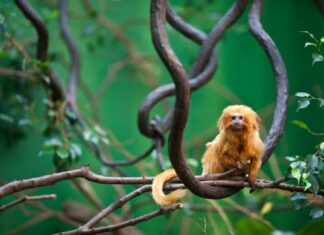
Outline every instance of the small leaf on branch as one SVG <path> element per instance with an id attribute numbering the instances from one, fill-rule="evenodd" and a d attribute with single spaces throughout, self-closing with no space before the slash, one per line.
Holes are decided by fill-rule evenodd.
<path id="1" fill-rule="evenodd" d="M 312 60 L 312 65 L 313 65 L 318 62 L 322 62 L 324 59 L 324 57 L 320 54 L 315 52 L 313 53 L 312 54 L 312 58 L 313 62 Z"/>
<path id="2" fill-rule="evenodd" d="M 296 159 L 296 158 L 289 156 L 284 157 L 287 159 L 285 160 L 291 161 L 295 161 Z"/>
<path id="3" fill-rule="evenodd" d="M 305 33 L 306 34 L 311 38 L 317 43 L 318 43 L 318 41 L 314 35 L 308 31 L 300 31 L 300 33 Z"/>
<path id="4" fill-rule="evenodd" d="M 58 156 L 59 157 L 62 159 L 64 159 L 68 158 L 69 154 L 68 151 L 64 150 L 66 149 L 61 148 L 57 150 L 56 153 Z"/>
<path id="5" fill-rule="evenodd" d="M 304 47 L 307 48 L 305 47 L 311 46 L 315 46 L 313 47 L 317 48 L 317 44 L 309 42 L 306 42 Z"/>
<path id="6" fill-rule="evenodd" d="M 320 208 L 316 208 L 318 207 L 314 208 L 310 211 L 310 215 L 312 219 L 314 219 L 319 218 L 323 216 L 323 210 Z"/>
<path id="7" fill-rule="evenodd" d="M 261 211 L 260 212 L 261 215 L 263 215 L 267 213 L 271 212 L 271 211 L 273 207 L 273 203 L 271 202 L 266 202 L 262 207 Z"/>
<path id="8" fill-rule="evenodd" d="M 0 112 L 0 120 L 7 122 L 12 123 L 14 122 L 13 118 L 8 115 L 4 114 L 1 114 Z"/>
<path id="9" fill-rule="evenodd" d="M 301 200 L 306 200 L 307 198 L 307 197 L 304 193 L 296 192 L 292 194 L 290 198 L 290 200 L 294 201 Z"/>
<path id="10" fill-rule="evenodd" d="M 298 182 L 299 183 L 302 176 L 302 174 L 300 168 L 293 168 L 291 171 L 292 177 L 296 179 Z"/>
<path id="11" fill-rule="evenodd" d="M 324 99 L 322 98 L 318 98 L 318 100 L 320 104 L 319 103 L 320 108 L 324 107 Z"/>
<path id="12" fill-rule="evenodd" d="M 303 122 L 299 120 L 293 120 L 292 123 L 293 124 L 303 129 L 309 130 L 309 127 Z"/>
<path id="13" fill-rule="evenodd" d="M 300 111 L 298 110 L 303 109 L 309 106 L 310 102 L 308 99 L 303 98 L 298 100 L 298 104 L 297 111 Z"/>
<path id="14" fill-rule="evenodd" d="M 305 92 L 298 92 L 294 95 L 297 97 L 304 98 L 313 97 L 311 95 Z"/>
<path id="15" fill-rule="evenodd" d="M 315 176 L 312 174 L 310 174 L 308 178 L 310 183 L 311 183 L 311 190 L 315 196 L 316 195 L 317 195 L 319 191 L 320 188 L 319 183 Z"/>

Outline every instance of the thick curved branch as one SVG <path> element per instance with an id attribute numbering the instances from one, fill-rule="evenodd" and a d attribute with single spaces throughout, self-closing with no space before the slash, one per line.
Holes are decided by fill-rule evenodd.
<path id="1" fill-rule="evenodd" d="M 79 79 L 80 71 L 80 58 L 78 50 L 76 45 L 72 37 L 72 35 L 69 29 L 68 15 L 67 10 L 67 4 L 66 0 L 60 0 L 59 3 L 60 15 L 59 19 L 60 21 L 61 33 L 70 53 L 71 59 L 70 72 L 70 76 L 68 88 L 68 93 L 67 93 L 70 103 L 71 101 L 74 106 L 76 103 L 76 92 L 77 84 Z"/>
<path id="2" fill-rule="evenodd" d="M 210 81 L 217 68 L 217 59 L 216 55 L 213 55 L 213 49 L 226 30 L 239 18 L 246 6 L 247 0 L 243 1 L 237 1 L 221 19 L 211 31 L 207 37 L 204 33 L 195 28 L 183 20 L 174 12 L 170 6 L 167 6 L 167 18 L 169 23 L 177 30 L 187 37 L 202 45 L 202 47 L 189 76 L 191 92 L 201 87 Z M 155 104 L 169 96 L 174 95 L 175 91 L 175 88 L 173 84 L 169 84 L 158 88 L 148 95 L 143 102 L 138 115 L 138 125 L 141 133 L 148 137 L 153 137 L 153 132 L 149 124 L 150 119 L 149 114 Z M 174 114 L 174 110 L 171 110 L 164 118 L 162 122 L 161 128 L 165 133 L 170 127 Z"/>
<path id="3" fill-rule="evenodd" d="M 137 163 L 149 156 L 155 148 L 155 146 L 153 143 L 144 153 L 130 160 L 120 161 L 109 161 L 101 152 L 98 146 L 94 145 L 92 145 L 91 149 L 92 149 L 94 153 L 104 165 L 111 167 L 126 166 L 132 165 Z"/>
<path id="4" fill-rule="evenodd" d="M 166 2 L 165 0 L 159 0 L 151 2 L 151 26 L 153 42 L 156 49 L 172 76 L 176 87 L 176 95 L 175 112 L 169 138 L 169 150 L 170 160 L 179 177 L 189 190 L 198 195 L 207 198 L 221 198 L 229 195 L 228 189 L 224 188 L 218 188 L 216 189 L 208 185 L 204 185 L 195 179 L 185 161 L 182 152 L 182 138 L 185 125 L 188 115 L 189 108 L 190 90 L 187 88 L 189 83 L 182 71 L 182 66 L 177 66 L 179 62 L 173 53 L 166 37 L 165 26 Z M 234 6 L 234 7 L 229 10 L 230 13 L 226 14 L 225 20 L 221 21 L 221 22 L 229 27 L 242 13 L 244 9 L 243 5 L 248 2 L 245 0 L 238 0 Z M 205 44 L 208 39 L 204 42 L 206 49 L 213 43 L 217 43 L 215 41 L 219 36 L 215 37 L 211 37 L 211 44 Z M 194 75 L 195 71 L 199 72 L 200 67 L 196 66 L 196 70 L 192 70 Z M 208 54 L 212 52 L 207 52 L 202 53 L 204 60 L 206 53 Z M 182 73 L 178 73 L 179 69 Z"/>
<path id="5" fill-rule="evenodd" d="M 199 44 L 201 44 L 207 37 L 207 35 L 203 32 L 192 26 L 186 22 L 179 16 L 176 13 L 171 7 L 169 4 L 167 7 L 167 20 L 169 24 L 183 34 L 183 35 Z"/>
<path id="6" fill-rule="evenodd" d="M 282 135 L 284 130 L 287 113 L 288 97 L 288 80 L 285 65 L 278 49 L 275 44 L 271 38 L 264 30 L 260 22 L 260 14 L 263 2 L 263 0 L 254 0 L 249 15 L 249 20 L 248 24 L 251 32 L 258 42 L 264 49 L 268 57 L 272 67 L 275 76 L 276 84 L 277 95 L 276 100 L 276 105 L 274 113 L 273 122 L 271 128 L 267 137 L 265 141 L 265 150 L 264 155 L 262 160 L 263 164 L 268 160 L 274 150 Z"/>
<path id="7" fill-rule="evenodd" d="M 48 31 L 46 26 L 42 20 L 33 9 L 26 1 L 27 0 L 15 0 L 16 5 L 18 6 L 25 16 L 31 23 L 35 28 L 37 32 L 38 37 L 37 46 L 37 54 L 36 58 L 42 62 L 47 61 L 47 55 L 49 36 Z"/>
<path id="8" fill-rule="evenodd" d="M 200 72 L 204 67 L 208 61 L 214 50 L 215 46 L 222 36 L 227 29 L 236 22 L 236 21 L 243 13 L 247 5 L 248 0 L 237 0 L 233 5 L 227 12 L 219 21 L 216 25 L 211 31 L 208 35 L 207 39 L 203 43 L 198 56 L 197 57 L 194 64 L 191 69 L 190 76 L 193 77 L 200 73 Z"/>
<path id="9" fill-rule="evenodd" d="M 172 83 L 159 87 L 150 93 L 144 100 L 141 106 L 140 110 L 138 114 L 138 126 L 142 134 L 149 137 L 154 137 L 154 131 L 150 123 L 150 118 L 149 114 L 155 104 L 164 99 L 175 94 L 175 85 Z M 198 89 L 202 86 L 206 84 L 211 79 L 217 68 L 216 56 L 214 54 L 211 58 L 208 64 L 204 70 L 199 75 L 194 78 L 189 80 L 189 85 L 192 92 Z M 171 111 L 164 119 L 162 123 L 161 128 L 162 132 L 166 132 L 170 127 L 172 118 L 174 114 L 174 111 Z"/>
<path id="10" fill-rule="evenodd" d="M 47 62 L 47 57 L 48 45 L 49 37 L 47 27 L 41 19 L 29 4 L 24 0 L 15 0 L 16 4 L 28 20 L 29 20 L 36 30 L 38 35 L 37 46 L 36 58 L 42 62 Z M 49 77 L 50 80 L 49 84 L 42 79 L 44 85 L 49 88 L 52 93 L 54 100 L 60 100 L 60 101 L 64 100 L 64 92 L 53 72 L 49 69 L 47 65 L 41 65 L 42 69 L 45 75 Z"/>

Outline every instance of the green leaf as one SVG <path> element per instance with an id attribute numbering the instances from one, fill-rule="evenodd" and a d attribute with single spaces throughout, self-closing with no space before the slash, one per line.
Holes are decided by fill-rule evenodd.
<path id="1" fill-rule="evenodd" d="M 315 171 L 315 168 L 317 168 L 319 163 L 319 158 L 313 155 L 309 155 L 308 157 L 307 155 L 306 161 L 308 169 L 308 170 L 313 171 Z"/>
<path id="2" fill-rule="evenodd" d="M 309 127 L 303 122 L 299 120 L 293 120 L 292 123 L 293 124 L 303 129 L 309 130 Z"/>
<path id="3" fill-rule="evenodd" d="M 92 135 L 90 139 L 90 142 L 96 145 L 99 143 L 99 139 L 97 135 Z"/>
<path id="4" fill-rule="evenodd" d="M 322 98 L 318 98 L 318 100 L 320 104 L 319 103 L 320 108 L 323 107 L 324 107 L 324 99 Z"/>
<path id="5" fill-rule="evenodd" d="M 28 119 L 22 119 L 18 121 L 18 125 L 21 126 L 30 126 L 32 123 L 32 121 Z"/>
<path id="6" fill-rule="evenodd" d="M 86 130 L 83 132 L 83 136 L 86 141 L 89 141 L 91 137 L 92 133 L 90 130 Z"/>
<path id="7" fill-rule="evenodd" d="M 311 95 L 305 92 L 298 92 L 294 95 L 297 97 L 303 98 L 307 98 L 312 97 Z"/>
<path id="8" fill-rule="evenodd" d="M 50 85 L 51 81 L 49 77 L 44 75 L 43 74 L 42 78 L 44 82 L 48 85 Z"/>
<path id="9" fill-rule="evenodd" d="M 314 195 L 317 195 L 319 191 L 320 187 L 319 183 L 315 176 L 312 174 L 310 174 L 308 178 L 310 183 L 311 183 L 311 190 Z"/>
<path id="10" fill-rule="evenodd" d="M 95 125 L 94 128 L 95 131 L 102 136 L 106 136 L 106 131 L 99 126 L 97 125 Z"/>
<path id="11" fill-rule="evenodd" d="M 82 155 L 82 151 L 81 147 L 77 144 L 73 143 L 70 146 L 70 150 L 69 148 L 71 156 L 74 159 Z"/>
<path id="12" fill-rule="evenodd" d="M 299 161 L 295 161 L 291 163 L 290 166 L 292 169 L 299 167 L 301 162 Z"/>
<path id="13" fill-rule="evenodd" d="M 307 198 L 307 197 L 304 193 L 298 192 L 296 192 L 292 194 L 290 198 L 291 201 L 304 200 L 308 199 Z"/>
<path id="14" fill-rule="evenodd" d="M 296 179 L 298 182 L 299 183 L 302 176 L 302 174 L 300 168 L 293 168 L 291 171 L 292 177 Z"/>
<path id="15" fill-rule="evenodd" d="M 312 54 L 312 65 L 316 64 L 315 63 L 324 61 L 324 57 L 320 54 L 316 52 L 315 52 L 313 53 Z"/>
<path id="16" fill-rule="evenodd" d="M 309 106 L 310 102 L 308 99 L 305 99 L 303 98 L 298 100 L 298 104 L 297 111 L 300 111 L 298 110 L 303 109 Z"/>
<path id="17" fill-rule="evenodd" d="M 49 139 L 44 142 L 43 147 L 43 148 L 48 149 L 49 149 L 62 146 L 63 145 L 61 141 L 56 138 L 51 138 L 53 139 Z"/>
<path id="18" fill-rule="evenodd" d="M 299 32 L 304 33 L 308 35 L 309 35 L 309 37 L 313 39 L 317 44 L 318 42 L 318 41 L 313 34 L 308 31 L 301 31 Z"/>
<path id="19" fill-rule="evenodd" d="M 110 143 L 109 139 L 104 137 L 102 138 L 101 139 L 101 140 L 104 144 L 109 145 Z"/>
<path id="20" fill-rule="evenodd" d="M 62 159 L 67 159 L 69 155 L 68 151 L 62 148 L 61 148 L 57 150 L 56 153 L 58 156 L 59 157 Z"/>
<path id="21" fill-rule="evenodd" d="M 273 207 L 273 203 L 271 202 L 266 202 L 262 207 L 260 211 L 260 214 L 263 215 L 267 214 L 267 213 L 271 212 L 271 211 Z"/>
<path id="22" fill-rule="evenodd" d="M 304 180 L 305 185 L 304 190 L 304 191 L 308 190 L 311 186 L 311 184 L 308 180 Z"/>
<path id="23" fill-rule="evenodd" d="M 324 38 L 323 36 L 320 40 L 321 43 L 324 43 Z"/>
<path id="24" fill-rule="evenodd" d="M 41 157 L 46 156 L 44 157 L 49 156 L 54 156 L 52 155 L 56 152 L 52 150 L 44 150 L 46 151 L 42 150 L 40 152 L 39 150 L 38 156 Z"/>
<path id="25" fill-rule="evenodd" d="M 188 164 L 196 168 L 197 166 L 198 168 L 199 162 L 195 159 L 192 158 L 188 159 Z"/>
<path id="26" fill-rule="evenodd" d="M 10 123 L 13 123 L 14 121 L 14 119 L 8 115 L 0 113 L 0 120 Z"/>
<path id="27" fill-rule="evenodd" d="M 289 161 L 296 161 L 296 158 L 290 156 L 286 156 L 285 159 Z"/>
<path id="28" fill-rule="evenodd" d="M 320 208 L 319 208 L 315 207 L 317 208 L 312 208 L 311 212 L 310 210 L 310 215 L 312 219 L 316 219 L 322 217 L 323 215 L 323 210 Z"/>
<path id="29" fill-rule="evenodd" d="M 307 48 L 305 47 L 311 46 L 315 46 L 313 47 L 317 48 L 317 44 L 309 42 L 306 42 L 304 47 Z"/>
<path id="30" fill-rule="evenodd" d="M 294 232 L 284 231 L 277 230 L 273 232 L 272 235 L 295 235 L 295 233 Z"/>
<path id="31" fill-rule="evenodd" d="M 320 149 L 323 150 L 324 150 L 324 140 L 320 145 Z"/>

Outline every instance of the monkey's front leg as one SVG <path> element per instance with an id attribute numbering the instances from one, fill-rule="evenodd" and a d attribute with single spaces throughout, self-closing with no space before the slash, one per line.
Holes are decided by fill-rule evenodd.
<path id="1" fill-rule="evenodd" d="M 251 191 L 249 192 L 253 192 L 255 189 L 255 183 L 257 175 L 262 163 L 260 158 L 252 157 L 254 158 L 249 159 L 248 162 L 250 159 L 250 170 L 248 174 L 248 181 L 251 188 Z"/>

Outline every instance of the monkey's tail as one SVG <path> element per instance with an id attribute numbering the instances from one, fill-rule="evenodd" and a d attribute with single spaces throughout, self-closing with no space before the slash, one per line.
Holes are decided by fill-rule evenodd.
<path id="1" fill-rule="evenodd" d="M 157 175 L 154 179 L 152 185 L 152 193 L 154 201 L 159 205 L 163 207 L 174 203 L 179 199 L 185 197 L 186 192 L 187 191 L 182 189 L 176 190 L 166 195 L 163 191 L 163 185 L 168 181 L 176 177 L 177 175 L 174 169 L 168 169 L 163 172 Z"/>

